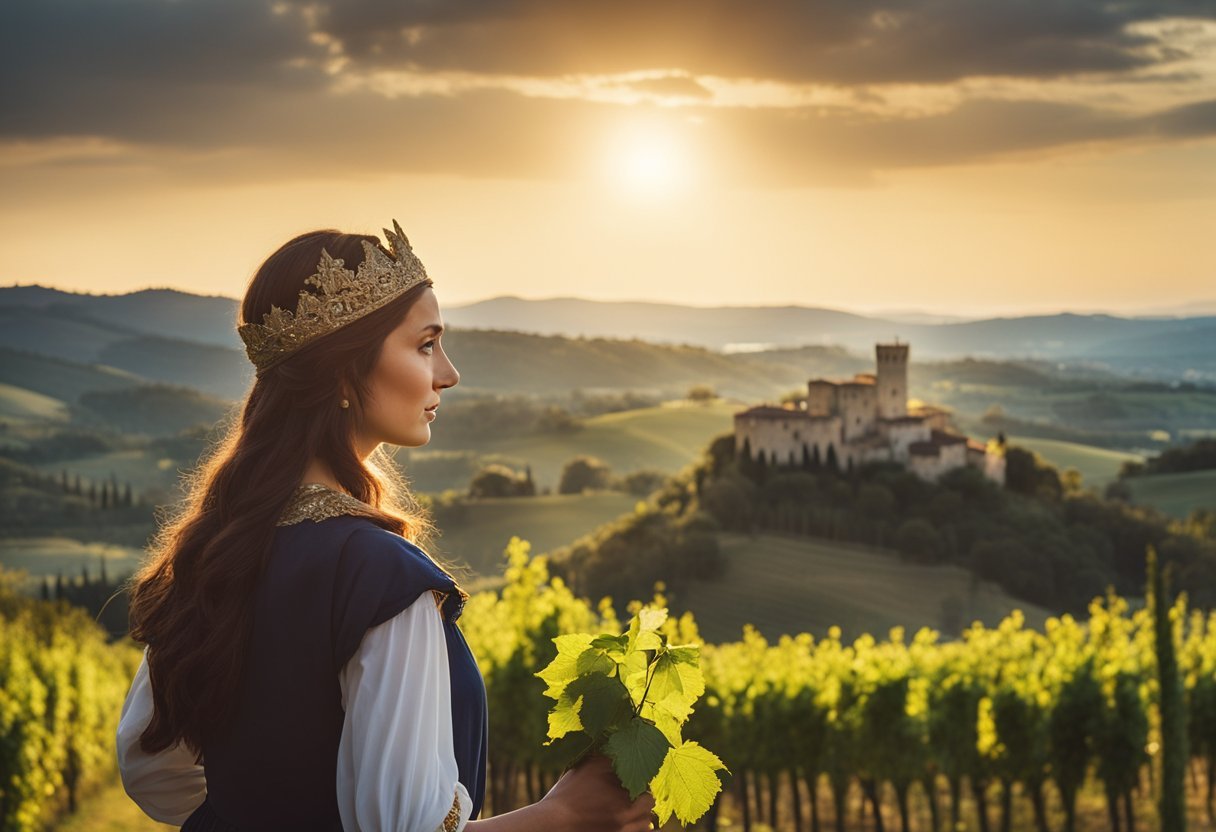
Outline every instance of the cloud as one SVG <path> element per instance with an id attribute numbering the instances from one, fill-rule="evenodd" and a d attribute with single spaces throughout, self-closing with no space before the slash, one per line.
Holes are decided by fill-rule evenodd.
<path id="1" fill-rule="evenodd" d="M 1146 117 L 1141 121 L 1147 132 L 1172 138 L 1196 138 L 1216 135 L 1216 99 L 1213 99 L 1180 106 Z"/>
<path id="2" fill-rule="evenodd" d="M 1039 79 L 1061 74 L 1102 71 L 1147 88 L 1146 74 L 1176 90 L 1202 87 L 1205 75 L 1179 65 L 1215 30 L 1200 22 L 1166 24 L 1160 15 L 1216 15 L 1207 4 L 1183 0 L 1128 0 L 1122 3 L 1046 0 L 911 0 L 894 13 L 876 0 L 747 3 L 725 0 L 539 2 L 535 0 L 314 2 L 229 0 L 9 0 L 0 45 L 0 147 L 28 167 L 158 166 L 205 180 L 364 175 L 385 171 L 513 178 L 565 178 L 587 176 L 588 156 L 627 117 L 661 119 L 699 159 L 705 175 L 729 183 L 867 185 L 877 170 L 953 164 L 1094 143 L 1175 141 L 1216 135 L 1216 103 L 1160 99 L 1153 107 L 1128 108 L 1115 91 L 1108 107 L 1097 100 L 1049 100 Z M 744 107 L 748 85 L 832 84 L 833 97 L 776 107 L 765 97 Z M 878 106 L 927 81 L 939 84 L 932 108 Z M 954 80 L 988 72 L 1015 76 L 1007 94 Z M 360 80 L 399 70 L 420 82 L 401 93 Z M 7 179 L 19 166 L 0 165 Z"/>
<path id="3" fill-rule="evenodd" d="M 1154 33 L 1135 30 L 1136 25 L 1169 17 L 1216 18 L 1210 0 L 1070 0 L 991 0 L 909 0 L 894 7 L 884 0 L 765 0 L 582 0 L 572 3 L 549 0 L 446 0 L 442 2 L 398 2 L 394 0 L 287 0 L 308 10 L 314 26 L 357 66 L 515 74 L 618 73 L 634 70 L 677 67 L 691 74 L 827 83 L 939 83 L 987 74 L 1046 79 L 1083 72 L 1124 72 L 1185 57 Z"/>
<path id="4" fill-rule="evenodd" d="M 654 77 L 625 82 L 620 85 L 633 90 L 661 98 L 690 99 L 711 99 L 714 93 L 695 79 L 685 75 L 662 75 Z"/>
<path id="5" fill-rule="evenodd" d="M 244 0 L 169 1 L 161 0 L 12 0 L 5 3 L 5 25 L 0 28 L 0 130 L 9 137 L 88 133 L 123 136 L 156 131 L 156 123 L 197 108 L 222 121 L 226 111 L 244 99 L 319 88 L 326 82 L 322 71 L 308 67 L 323 56 L 322 48 L 310 40 L 306 23 L 294 14 L 276 14 L 263 3 Z"/>

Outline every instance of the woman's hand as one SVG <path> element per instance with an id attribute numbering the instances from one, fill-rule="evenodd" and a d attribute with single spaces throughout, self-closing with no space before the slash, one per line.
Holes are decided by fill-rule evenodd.
<path id="1" fill-rule="evenodd" d="M 651 816 L 655 803 L 653 796 L 647 792 L 632 801 L 617 777 L 609 757 L 594 753 L 563 775 L 540 802 L 549 805 L 560 819 L 558 829 L 585 832 L 642 832 L 653 829 Z"/>

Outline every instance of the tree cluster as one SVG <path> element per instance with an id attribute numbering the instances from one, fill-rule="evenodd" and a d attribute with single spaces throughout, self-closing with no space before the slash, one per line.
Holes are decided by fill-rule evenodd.
<path id="1" fill-rule="evenodd" d="M 1194 603 L 1206 607 L 1216 605 L 1216 537 L 1201 513 L 1181 524 L 1152 509 L 1132 506 L 1071 487 L 1069 478 L 1026 449 L 1009 445 L 1004 489 L 970 467 L 957 468 L 930 484 L 895 463 L 869 464 L 851 472 L 806 458 L 800 466 L 774 465 L 760 456 L 753 461 L 744 453 L 735 454 L 733 434 L 727 434 L 712 442 L 707 453 L 713 462 L 699 485 L 702 506 L 725 528 L 745 532 L 763 528 L 893 548 L 913 562 L 957 564 L 999 584 L 1015 596 L 1053 609 L 1081 612 L 1089 599 L 1110 585 L 1131 596 L 1139 591 L 1146 547 L 1153 544 L 1164 560 L 1176 563 L 1178 585 L 1189 592 Z"/>
<path id="2" fill-rule="evenodd" d="M 697 493 L 698 465 L 690 467 L 672 477 L 645 502 L 639 502 L 634 511 L 551 553 L 551 567 L 554 574 L 561 577 L 579 594 L 589 597 L 609 596 L 615 599 L 646 597 L 658 582 L 675 592 L 692 580 L 721 578 L 725 571 L 725 560 L 715 535 L 722 527 L 701 505 Z"/>
<path id="3" fill-rule="evenodd" d="M 504 465 L 495 463 L 484 467 L 471 479 L 467 496 L 472 499 L 504 497 L 535 496 L 537 492 L 530 465 L 526 466 L 525 472 L 519 473 Z"/>
<path id="4" fill-rule="evenodd" d="M 1183 446 L 1168 448 L 1158 455 L 1143 462 L 1125 461 L 1119 471 L 1120 478 L 1216 469 L 1216 438 L 1206 438 Z"/>

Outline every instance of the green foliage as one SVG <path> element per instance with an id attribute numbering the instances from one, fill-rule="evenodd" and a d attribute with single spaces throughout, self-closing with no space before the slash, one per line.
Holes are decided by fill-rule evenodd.
<path id="1" fill-rule="evenodd" d="M 109 645 L 104 632 L 83 612 L 61 603 L 38 601 L 17 595 L 15 573 L 0 572 L 0 807 L 0 828 L 8 832 L 40 832 L 50 820 L 75 809 L 77 798 L 115 776 L 113 741 L 122 704 L 139 661 L 139 652 L 127 644 Z"/>
<path id="2" fill-rule="evenodd" d="M 549 715 L 549 745 L 575 731 L 584 734 L 584 747 L 568 761 L 571 766 L 589 753 L 607 753 L 620 780 L 634 800 L 646 789 L 653 794 L 661 825 L 674 813 L 684 825 L 695 822 L 710 808 L 722 784 L 715 772 L 726 768 L 716 756 L 696 742 L 683 740 L 680 731 L 705 689 L 696 645 L 671 645 L 666 634 L 659 631 L 669 614 L 665 608 L 642 607 L 632 618 L 626 633 L 566 634 L 553 639 L 558 654 L 537 676 L 548 684 L 544 694 L 557 701 Z"/>
<path id="3" fill-rule="evenodd" d="M 470 481 L 468 496 L 475 499 L 481 498 L 502 497 L 534 496 L 536 492 L 535 485 L 530 476 L 530 471 L 520 474 L 503 465 L 491 464 L 482 468 Z"/>
<path id="4" fill-rule="evenodd" d="M 912 518 L 905 521 L 897 528 L 894 540 L 896 548 L 911 560 L 921 563 L 934 563 L 941 559 L 943 545 L 941 536 L 930 522 L 921 518 Z"/>
<path id="5" fill-rule="evenodd" d="M 1148 554 L 1148 595 L 1153 616 L 1154 648 L 1156 660 L 1156 675 L 1159 688 L 1162 747 L 1162 760 L 1160 806 L 1161 827 L 1164 832 L 1184 832 L 1186 827 L 1185 772 L 1187 758 L 1184 698 L 1183 688 L 1176 655 L 1174 618 L 1171 614 L 1168 591 L 1168 569 L 1160 567 L 1155 549 L 1150 548 Z"/>
<path id="6" fill-rule="evenodd" d="M 1008 489 L 1016 493 L 1048 500 L 1057 500 L 1062 496 L 1064 488 L 1056 469 L 1042 460 L 1038 454 L 1023 448 L 1010 445 L 1005 450 L 1005 484 Z"/>
<path id="7" fill-rule="evenodd" d="M 1098 775 L 1116 813 L 1143 799 L 1137 786 L 1159 741 L 1153 614 L 1111 593 L 1090 602 L 1084 623 L 1068 615 L 1049 619 L 1043 632 L 1028 628 L 1018 611 L 991 629 L 975 623 L 958 641 L 939 643 L 937 633 L 925 627 L 908 640 L 898 627 L 883 641 L 867 634 L 843 644 L 837 627 L 819 642 L 806 633 L 770 643 L 748 626 L 739 642 L 704 645 L 690 615 L 666 619 L 662 595 L 645 607 L 634 601 L 628 630 L 613 621 L 607 598 L 599 603 L 600 624 L 589 602 L 572 597 L 561 579 L 548 578 L 541 559 L 527 560 L 525 543 L 514 541 L 504 596 L 476 595 L 467 606 L 465 627 L 490 692 L 492 773 L 537 764 L 555 775 L 582 753 L 606 752 L 630 794 L 668 789 L 663 807 L 680 819 L 690 816 L 728 771 L 743 783 L 799 771 L 811 783 L 823 776 L 842 800 L 859 781 L 872 795 L 889 786 L 905 815 L 912 785 L 949 784 L 949 814 L 957 817 L 964 783 L 998 782 L 1008 798 L 1001 801 L 1002 822 L 1011 819 L 1019 786 L 1043 826 L 1052 781 L 1070 815 L 1085 772 Z M 1177 627 L 1187 622 L 1178 653 L 1192 752 L 1210 762 L 1216 755 L 1216 615 L 1195 610 L 1188 619 L 1180 601 L 1172 616 Z M 529 624 L 513 630 L 510 621 L 527 619 L 554 623 L 554 629 Z M 503 798 L 493 806 L 496 813 L 516 807 Z"/>
<path id="8" fill-rule="evenodd" d="M 602 460 L 590 455 L 580 455 L 570 460 L 562 469 L 558 490 L 562 494 L 578 494 L 589 489 L 606 488 L 610 485 L 612 477 L 611 468 Z"/>
<path id="9" fill-rule="evenodd" d="M 1125 462 L 1118 473 L 1121 478 L 1156 474 L 1173 473 L 1216 469 L 1216 438 L 1204 438 L 1184 446 L 1167 448 L 1157 456 L 1149 459 L 1142 463 Z"/>
<path id="10" fill-rule="evenodd" d="M 80 396 L 79 404 L 87 413 L 83 414 L 87 419 L 128 434 L 139 434 L 151 436 L 171 436 L 190 428 L 213 425 L 227 413 L 231 406 L 229 402 L 186 387 L 159 384 L 141 386 L 127 390 L 86 392 Z"/>
<path id="11" fill-rule="evenodd" d="M 1142 590 L 1145 546 L 1155 545 L 1164 559 L 1177 564 L 1176 582 L 1199 606 L 1216 606 L 1216 540 L 1203 513 L 1179 524 L 1154 510 L 1102 497 L 1090 490 L 1077 488 L 1077 477 L 1058 471 L 1029 450 L 1011 446 L 1006 451 L 1007 487 L 1000 487 L 970 465 L 950 471 L 935 482 L 925 482 L 896 464 L 869 463 L 848 476 L 822 469 L 794 471 L 785 466 L 764 468 L 741 452 L 735 460 L 710 455 L 697 482 L 700 504 L 726 530 L 752 533 L 761 530 L 896 549 L 914 563 L 954 563 L 996 583 L 1017 598 L 1050 608 L 1079 614 L 1090 599 L 1112 584 L 1118 592 L 1135 596 Z M 1187 500 L 1202 499 L 1204 481 L 1185 485 Z M 1205 476 L 1202 472 L 1169 476 Z"/>
<path id="12" fill-rule="evenodd" d="M 669 477 L 666 473 L 657 469 L 643 468 L 629 473 L 617 479 L 614 485 L 621 490 L 636 497 L 645 497 L 651 494 L 662 486 Z"/>

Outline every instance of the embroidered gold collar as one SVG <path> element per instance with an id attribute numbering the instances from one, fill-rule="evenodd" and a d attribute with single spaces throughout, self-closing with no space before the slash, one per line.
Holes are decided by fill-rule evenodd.
<path id="1" fill-rule="evenodd" d="M 307 520 L 316 522 L 335 517 L 346 515 L 372 517 L 376 516 L 371 506 L 346 493 L 335 490 L 321 483 L 309 483 L 300 486 L 292 496 L 277 522 L 277 526 L 288 526 Z"/>
<path id="2" fill-rule="evenodd" d="M 344 492 L 337 491 L 322 483 L 307 483 L 299 487 L 293 494 L 278 521 L 277 526 L 290 526 L 306 520 L 317 522 L 340 516 L 359 516 L 372 517 L 376 516 L 371 506 Z M 447 593 L 437 589 L 432 590 L 438 607 L 443 610 L 449 595 L 454 599 L 451 614 L 452 620 L 458 618 L 469 595 L 441 565 L 434 564 L 453 581 L 455 593 Z M 434 560 L 427 555 L 428 560 L 435 564 Z"/>

